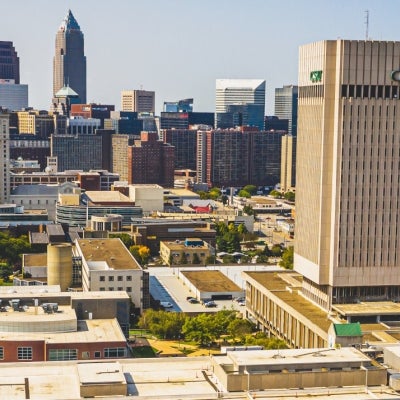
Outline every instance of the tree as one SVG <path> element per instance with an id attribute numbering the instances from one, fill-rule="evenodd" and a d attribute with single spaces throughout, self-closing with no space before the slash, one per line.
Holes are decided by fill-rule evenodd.
<path id="1" fill-rule="evenodd" d="M 222 195 L 221 200 L 223 204 L 223 205 L 227 205 L 229 203 L 229 199 L 227 195 Z"/>
<path id="2" fill-rule="evenodd" d="M 281 192 L 280 192 L 276 190 L 272 190 L 269 194 L 271 196 L 275 198 L 281 198 L 282 196 Z"/>
<path id="3" fill-rule="evenodd" d="M 129 247 L 129 250 L 133 256 L 138 262 L 142 266 L 147 263 L 147 262 L 150 257 L 150 250 L 147 246 L 139 245 L 134 245 Z"/>
<path id="4" fill-rule="evenodd" d="M 21 269 L 22 263 L 22 254 L 32 251 L 27 235 L 22 235 L 18 237 L 12 237 L 9 232 L 0 232 L 0 260 L 2 260 L 7 264 L 14 267 L 12 269 Z"/>
<path id="5" fill-rule="evenodd" d="M 201 261 L 197 253 L 194 253 L 192 259 L 192 264 L 200 264 L 201 262 Z"/>
<path id="6" fill-rule="evenodd" d="M 119 238 L 124 244 L 128 250 L 134 243 L 132 238 L 129 234 L 125 233 L 119 233 L 117 234 L 109 234 L 109 237 L 112 238 Z"/>
<path id="7" fill-rule="evenodd" d="M 275 257 L 280 257 L 282 254 L 282 249 L 280 245 L 274 244 L 276 245 L 273 245 L 270 251 L 272 256 Z"/>
<path id="8" fill-rule="evenodd" d="M 291 202 L 294 202 L 295 200 L 295 193 L 293 192 L 289 191 L 285 193 L 284 196 L 285 199 Z"/>
<path id="9" fill-rule="evenodd" d="M 239 191 L 238 196 L 241 197 L 246 198 L 250 198 L 251 196 L 251 194 L 247 191 L 243 189 Z"/>
<path id="10" fill-rule="evenodd" d="M 284 250 L 282 254 L 282 258 L 279 264 L 283 268 L 292 270 L 293 268 L 294 251 L 294 247 L 293 246 L 289 246 L 288 248 Z"/>
<path id="11" fill-rule="evenodd" d="M 2 264 L 1 266 L 0 264 L 0 278 L 4 279 L 3 280 L 3 282 L 9 282 L 10 280 L 10 278 L 9 278 L 13 273 L 13 267 L 10 265 L 6 264 Z"/>
<path id="12" fill-rule="evenodd" d="M 215 257 L 214 255 L 210 255 L 206 258 L 205 263 L 208 264 L 215 264 Z"/>
<path id="13" fill-rule="evenodd" d="M 243 208 L 243 212 L 248 215 L 251 216 L 249 215 L 254 215 L 255 217 L 255 212 L 251 205 L 245 205 Z"/>
<path id="14" fill-rule="evenodd" d="M 249 195 L 255 195 L 257 191 L 257 187 L 254 185 L 247 185 L 243 187 L 243 190 L 249 193 L 251 194 Z"/>
<path id="15" fill-rule="evenodd" d="M 182 313 L 172 313 L 160 310 L 159 311 L 148 309 L 142 315 L 139 319 L 138 324 L 140 328 L 149 330 L 151 333 L 156 335 L 162 338 L 170 339 L 179 337 L 186 319 L 186 316 Z"/>
<path id="16" fill-rule="evenodd" d="M 188 259 L 185 252 L 182 252 L 180 260 L 180 264 L 188 264 Z"/>
<path id="17" fill-rule="evenodd" d="M 251 333 L 253 329 L 253 324 L 249 321 L 246 319 L 240 319 L 238 318 L 231 321 L 230 322 L 227 329 L 229 333 L 234 340 L 238 338 L 242 341 L 244 341 L 246 335 Z"/>

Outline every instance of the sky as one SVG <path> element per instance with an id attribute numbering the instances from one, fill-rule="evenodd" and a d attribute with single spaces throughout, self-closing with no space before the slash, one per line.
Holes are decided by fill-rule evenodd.
<path id="1" fill-rule="evenodd" d="M 156 113 L 160 113 L 164 102 L 194 97 L 194 111 L 215 111 L 215 79 L 222 78 L 266 79 L 266 115 L 273 115 L 275 88 L 297 83 L 298 49 L 300 45 L 327 39 L 344 39 L 363 40 L 367 37 L 376 40 L 400 40 L 399 21 L 400 1 L 394 0 L 163 0 L 0 0 L 0 40 L 13 41 L 20 58 L 21 83 L 29 84 L 29 106 L 48 110 L 52 96 L 52 66 L 56 31 L 70 8 L 85 35 L 85 52 L 87 59 L 87 101 L 114 105 L 120 110 L 120 94 L 122 90 L 140 89 L 156 91 Z M 369 13 L 368 33 L 366 27 L 366 9 Z"/>

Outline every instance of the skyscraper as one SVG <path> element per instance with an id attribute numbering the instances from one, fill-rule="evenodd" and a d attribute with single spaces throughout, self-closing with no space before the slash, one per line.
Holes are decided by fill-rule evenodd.
<path id="1" fill-rule="evenodd" d="M 9 114 L 0 112 L 0 164 L 2 172 L 0 175 L 0 204 L 3 204 L 9 201 L 10 187 L 10 161 L 9 163 L 10 155 L 10 145 L 9 141 L 10 137 L 9 132 Z"/>
<path id="2" fill-rule="evenodd" d="M 0 80 L 13 80 L 15 84 L 20 84 L 20 73 L 19 58 L 15 49 L 12 42 L 8 41 L 0 41 Z"/>
<path id="3" fill-rule="evenodd" d="M 65 86 L 70 86 L 79 96 L 80 103 L 86 103 L 86 57 L 84 54 L 84 36 L 79 26 L 70 9 L 62 22 L 56 35 L 55 48 L 55 55 L 53 61 L 53 98 L 59 90 Z"/>
<path id="4" fill-rule="evenodd" d="M 264 127 L 265 99 L 265 80 L 255 79 L 216 79 L 216 114 L 229 112 L 228 105 L 253 105 L 252 108 L 251 117 L 246 121 L 246 125 L 257 126 L 261 131 Z M 216 121 L 219 120 L 217 116 Z"/>
<path id="5" fill-rule="evenodd" d="M 294 269 L 303 275 L 303 294 L 326 309 L 337 303 L 350 303 L 368 300 L 387 300 L 400 298 L 400 137 L 399 132 L 400 122 L 399 91 L 400 71 L 400 42 L 332 40 L 314 43 L 300 47 L 299 74 L 299 109 L 297 145 L 296 204 L 296 238 L 294 260 Z"/>
<path id="6" fill-rule="evenodd" d="M 297 135 L 297 124 L 298 102 L 298 87 L 293 85 L 287 85 L 280 88 L 275 88 L 275 115 L 280 119 L 287 119 L 289 123 L 288 126 L 288 134 L 295 136 Z"/>

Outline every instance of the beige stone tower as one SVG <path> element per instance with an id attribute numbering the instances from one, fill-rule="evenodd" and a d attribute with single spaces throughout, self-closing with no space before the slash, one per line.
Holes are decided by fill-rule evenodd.
<path id="1" fill-rule="evenodd" d="M 299 76 L 296 196 L 296 217 L 295 270 L 304 275 L 303 294 L 328 310 L 333 303 L 350 303 L 366 300 L 396 300 L 400 298 L 400 107 L 399 101 L 400 61 L 400 42 L 336 40 L 313 43 L 300 47 Z"/>

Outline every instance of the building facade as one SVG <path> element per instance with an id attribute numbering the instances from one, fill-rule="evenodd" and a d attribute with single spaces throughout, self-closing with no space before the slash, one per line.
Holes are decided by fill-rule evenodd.
<path id="1" fill-rule="evenodd" d="M 24 84 L 16 84 L 12 82 L 5 80 L 0 79 L 0 107 L 6 108 L 12 111 L 15 110 L 20 110 L 24 108 L 28 107 L 28 85 Z"/>
<path id="2" fill-rule="evenodd" d="M 126 90 L 121 92 L 121 111 L 144 112 L 148 112 L 155 113 L 155 91 L 137 90 Z"/>
<path id="3" fill-rule="evenodd" d="M 0 162 L 2 174 L 1 172 L 0 177 L 0 204 L 8 202 L 10 191 L 10 161 L 9 163 L 10 155 L 10 146 L 9 141 L 10 137 L 9 132 L 9 115 L 5 113 L 0 113 Z"/>
<path id="4" fill-rule="evenodd" d="M 80 103 L 86 103 L 86 57 L 84 54 L 84 36 L 75 18 L 70 9 L 67 15 L 62 22 L 56 34 L 55 47 L 55 54 L 53 60 L 53 98 L 59 90 L 65 86 L 71 87 L 79 96 Z"/>
<path id="5" fill-rule="evenodd" d="M 13 80 L 15 84 L 20 84 L 20 67 L 19 58 L 14 46 L 13 47 L 13 42 L 7 41 L 0 41 L 0 80 Z"/>
<path id="6" fill-rule="evenodd" d="M 296 221 L 296 236 L 294 260 L 294 269 L 304 276 L 303 294 L 328 310 L 334 303 L 351 303 L 369 300 L 397 300 L 400 295 L 400 232 L 397 228 L 400 216 L 400 137 L 397 130 L 400 125 L 400 115 L 398 103 L 399 89 L 400 42 L 333 40 L 313 43 L 300 47 L 299 78 L 299 110 L 297 150 Z"/>
<path id="7" fill-rule="evenodd" d="M 296 184 L 296 142 L 297 138 L 295 136 L 287 135 L 282 136 L 281 159 L 281 173 L 280 186 L 281 190 L 285 192 L 291 188 L 294 188 Z"/>
<path id="8" fill-rule="evenodd" d="M 294 136 L 298 135 L 297 134 L 297 125 L 298 103 L 298 87 L 294 85 L 286 85 L 281 88 L 275 88 L 275 115 L 280 119 L 288 119 L 288 133 Z"/>
<path id="9" fill-rule="evenodd" d="M 250 104 L 258 106 L 256 111 L 252 117 L 251 124 L 258 127 L 261 131 L 264 127 L 265 94 L 265 80 L 255 79 L 216 79 L 216 114 L 221 113 L 225 113 L 229 111 L 228 108 L 229 105 L 241 105 Z"/>

